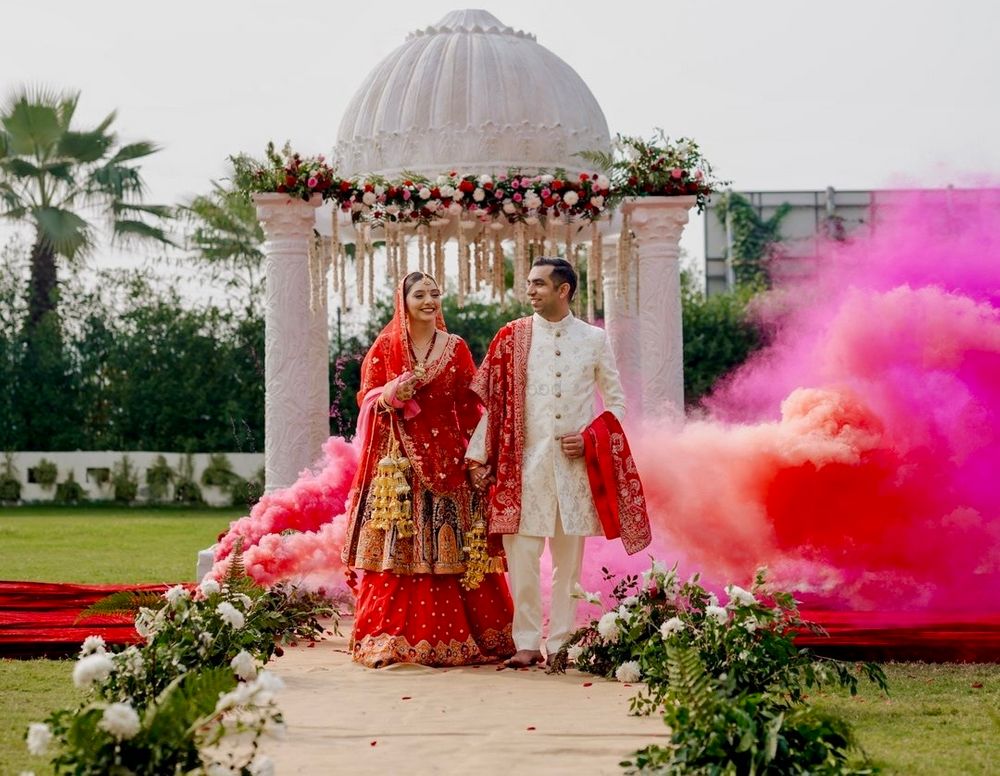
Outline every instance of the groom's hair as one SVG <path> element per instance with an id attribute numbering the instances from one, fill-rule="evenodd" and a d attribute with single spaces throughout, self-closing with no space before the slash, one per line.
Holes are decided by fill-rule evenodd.
<path id="1" fill-rule="evenodd" d="M 573 267 L 566 259 L 558 257 L 547 257 L 543 256 L 534 260 L 533 267 L 546 266 L 551 266 L 552 270 L 551 275 L 556 289 L 564 283 L 570 284 L 569 299 L 570 303 L 574 297 L 578 283 L 577 275 Z"/>

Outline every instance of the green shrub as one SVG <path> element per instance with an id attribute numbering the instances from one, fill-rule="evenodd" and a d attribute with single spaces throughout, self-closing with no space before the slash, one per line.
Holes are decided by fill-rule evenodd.
<path id="1" fill-rule="evenodd" d="M 54 500 L 59 503 L 70 504 L 80 503 L 86 500 L 87 495 L 81 484 L 76 481 L 74 471 L 70 470 L 66 480 L 64 482 L 57 485 Z"/>
<path id="2" fill-rule="evenodd" d="M 114 500 L 120 503 L 130 504 L 136 500 L 138 493 L 138 477 L 135 468 L 126 454 L 115 466 L 111 482 L 113 486 Z"/>
<path id="3" fill-rule="evenodd" d="M 231 463 L 228 458 L 224 453 L 211 454 L 209 464 L 202 473 L 201 478 L 201 485 L 215 487 L 222 489 L 230 487 L 239 477 L 233 472 Z"/>
<path id="4" fill-rule="evenodd" d="M 146 479 L 150 501 L 162 501 L 166 499 L 169 489 L 175 478 L 175 472 L 169 465 L 163 455 L 158 455 L 153 464 L 146 472 Z"/>
<path id="5" fill-rule="evenodd" d="M 34 482 L 38 484 L 45 490 L 51 490 L 57 481 L 58 475 L 58 469 L 55 463 L 43 458 L 36 465 L 32 470 Z"/>
<path id="6" fill-rule="evenodd" d="M 189 453 L 181 457 L 177 470 L 177 477 L 175 483 L 173 500 L 178 503 L 193 505 L 205 503 L 201 489 L 194 479 L 194 468 L 193 455 Z"/>
<path id="7" fill-rule="evenodd" d="M 18 478 L 18 472 L 13 463 L 13 453 L 7 452 L 4 456 L 4 461 L 2 473 L 0 473 L 0 502 L 16 502 L 20 500 L 21 488 L 21 484 Z"/>

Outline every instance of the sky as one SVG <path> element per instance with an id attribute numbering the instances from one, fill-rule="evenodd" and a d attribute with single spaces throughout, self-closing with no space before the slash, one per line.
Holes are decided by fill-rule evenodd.
<path id="1" fill-rule="evenodd" d="M 592 88 L 613 133 L 649 135 L 655 127 L 695 138 L 720 175 L 739 190 L 848 189 L 956 185 L 994 177 L 1000 168 L 1000 4 L 987 0 L 952 0 L 948 4 L 923 0 L 619 0 L 613 3 L 540 3 L 534 0 L 482 4 L 507 25 L 536 34 L 538 42 L 568 62 Z M 259 154 L 268 140 L 288 141 L 305 153 L 331 153 L 342 113 L 365 76 L 413 30 L 431 24 L 461 5 L 453 1 L 353 3 L 240 0 L 177 0 L 163 5 L 119 0 L 7 2 L 0 16 L 0 100 L 24 83 L 82 91 L 79 118 L 90 124 L 115 109 L 122 140 L 151 139 L 164 149 L 143 165 L 151 202 L 176 203 L 208 190 L 210 181 L 226 175 L 226 157 L 241 150 Z M 701 234 L 696 220 L 684 238 L 688 250 L 699 251 Z M 96 266 L 116 261 L 103 247 L 91 260 Z"/>

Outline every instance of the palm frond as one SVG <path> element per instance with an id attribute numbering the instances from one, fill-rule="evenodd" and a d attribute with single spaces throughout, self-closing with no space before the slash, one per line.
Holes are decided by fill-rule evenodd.
<path id="1" fill-rule="evenodd" d="M 163 228 L 151 225 L 138 220 L 128 219 L 114 219 L 112 226 L 113 233 L 112 239 L 117 242 L 127 243 L 134 240 L 153 242 L 165 245 L 175 246 L 174 242 Z"/>
<path id="2" fill-rule="evenodd" d="M 165 605 L 166 601 L 162 594 L 147 590 L 125 590 L 113 593 L 97 601 L 82 611 L 76 618 L 77 623 L 84 620 L 99 616 L 114 616 L 137 615 L 141 608 L 158 609 Z"/>
<path id="3" fill-rule="evenodd" d="M 59 155 L 84 164 L 98 161 L 106 155 L 114 142 L 114 136 L 97 130 L 85 131 L 78 131 L 66 130 L 59 139 L 58 148 Z"/>
<path id="4" fill-rule="evenodd" d="M 161 150 L 161 147 L 149 141 L 138 141 L 133 143 L 122 146 L 109 161 L 109 164 L 119 164 L 151 155 Z"/>
<path id="5" fill-rule="evenodd" d="M 34 94 L 27 90 L 22 90 L 13 94 L 3 112 L 2 123 L 9 137 L 9 150 L 16 154 L 38 158 L 45 158 L 48 150 L 54 147 L 63 131 L 58 109 L 61 97 L 54 93 L 40 91 Z"/>
<path id="6" fill-rule="evenodd" d="M 33 209 L 32 214 L 41 234 L 46 241 L 50 243 L 56 252 L 68 258 L 73 258 L 79 254 L 88 250 L 92 244 L 91 226 L 87 221 L 69 210 L 53 207 L 40 207 Z"/>

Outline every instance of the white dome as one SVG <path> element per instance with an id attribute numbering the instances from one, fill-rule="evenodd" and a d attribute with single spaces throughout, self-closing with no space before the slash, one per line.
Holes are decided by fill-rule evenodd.
<path id="1" fill-rule="evenodd" d="M 569 65 L 536 41 L 535 36 L 506 26 L 485 10 L 452 11 L 437 24 L 415 32 L 372 71 L 352 99 L 341 122 L 335 151 L 342 175 L 375 174 L 391 177 L 407 171 L 433 176 L 451 169 L 470 172 L 504 172 L 509 168 L 580 171 L 590 166 L 572 154 L 585 150 L 609 150 L 610 142 L 605 116 L 587 85 Z"/>

